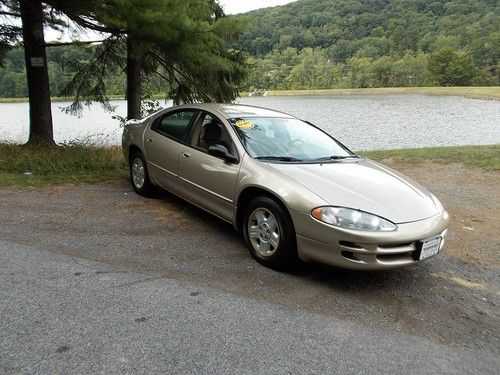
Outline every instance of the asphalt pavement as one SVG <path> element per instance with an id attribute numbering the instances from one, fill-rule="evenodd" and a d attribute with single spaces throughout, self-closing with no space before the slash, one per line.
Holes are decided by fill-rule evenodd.
<path id="1" fill-rule="evenodd" d="M 0 374 L 106 373 L 259 374 L 393 373 L 488 374 L 498 373 L 500 362 L 494 351 L 442 343 L 402 331 L 385 329 L 356 320 L 357 309 L 350 309 L 343 312 L 349 319 L 311 312 L 298 307 L 286 306 L 239 293 L 234 293 L 160 275 L 156 272 L 139 271 L 102 262 L 93 261 L 40 248 L 35 245 L 23 245 L 0 239 Z"/>

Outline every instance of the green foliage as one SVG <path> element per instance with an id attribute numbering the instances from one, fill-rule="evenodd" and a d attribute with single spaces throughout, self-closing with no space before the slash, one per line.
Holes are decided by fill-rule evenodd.
<path id="1" fill-rule="evenodd" d="M 150 99 L 146 99 L 141 101 L 141 118 L 147 117 L 148 116 L 164 108 L 165 107 L 161 106 L 159 101 L 158 100 Z M 119 115 L 113 115 L 112 118 L 119 121 L 121 126 L 125 125 L 127 121 L 127 118 Z"/>
<path id="2" fill-rule="evenodd" d="M 496 85 L 500 83 L 498 61 L 500 56 L 499 7 L 498 2 L 490 1 L 449 0 L 445 2 L 420 0 L 384 0 L 368 1 L 346 0 L 299 0 L 284 6 L 259 10 L 248 13 L 253 19 L 252 26 L 240 37 L 240 46 L 254 56 L 251 60 L 252 68 L 245 89 L 293 89 L 322 88 L 326 81 L 330 88 L 359 87 L 446 85 Z M 281 64 L 277 57 L 291 47 L 299 59 Z M 445 54 L 447 50 L 451 57 L 449 62 L 437 62 L 435 55 Z M 326 69 L 320 64 L 318 58 L 329 62 L 331 69 Z M 302 54 L 303 50 L 313 51 L 314 58 Z M 296 73 L 292 78 L 289 74 L 292 70 Z M 310 64 L 315 58 L 318 64 Z"/>
<path id="3" fill-rule="evenodd" d="M 107 85 L 109 78 L 119 76 L 123 69 L 126 57 L 124 52 L 125 44 L 123 38 L 113 36 L 89 50 L 92 54 L 87 59 L 72 61 L 70 65 L 74 73 L 68 82 L 58 94 L 73 100 L 72 104 L 65 109 L 65 112 L 80 115 L 84 105 L 88 106 L 94 101 L 100 102 L 103 106 L 105 110 L 113 111 L 114 107 L 109 103 L 108 94 L 109 90 Z"/>
<path id="4" fill-rule="evenodd" d="M 4 61 L 7 54 L 12 48 L 13 45 L 18 42 L 21 31 L 19 27 L 13 25 L 5 24 L 0 24 L 0 66 L 3 66 Z"/>
<path id="5" fill-rule="evenodd" d="M 421 51 L 425 52 L 446 47 L 460 48 L 471 43 L 476 38 L 489 38 L 491 33 L 498 32 L 498 3 L 492 0 L 484 1 L 457 0 L 439 1 L 415 0 L 381 0 L 369 1 L 347 0 L 299 0 L 285 6 L 258 10 L 248 14 L 255 18 L 254 25 L 245 32 L 241 39 L 241 45 L 253 55 L 263 56 L 275 49 L 283 49 L 289 46 L 299 49 L 306 48 L 323 48 L 338 47 L 339 56 L 333 56 L 340 61 L 345 61 L 368 45 L 375 48 L 380 55 Z M 380 57 L 367 55 L 358 57 Z M 348 43 L 353 48 L 345 48 Z"/>
<path id="6" fill-rule="evenodd" d="M 444 164 L 455 163 L 459 163 L 480 168 L 486 171 L 500 171 L 500 145 L 492 145 L 490 146 L 463 146 L 447 147 L 427 148 L 409 149 L 391 150 L 369 151 L 361 152 L 362 155 L 368 158 L 384 162 L 389 159 L 396 162 L 411 164 L 419 164 L 427 162 L 432 162 Z"/>
<path id="7" fill-rule="evenodd" d="M 65 26 L 64 15 L 82 27 L 111 34 L 103 43 L 92 46 L 57 47 L 58 52 L 48 55 L 48 68 L 52 94 L 73 99 L 73 103 L 65 110 L 77 114 L 93 101 L 98 101 L 108 110 L 114 110 L 108 101 L 109 95 L 124 93 L 124 72 L 128 55 L 139 62 L 143 84 L 142 91 L 148 93 L 163 92 L 175 102 L 210 101 L 229 101 L 236 98 L 240 84 L 246 73 L 244 54 L 228 44 L 236 41 L 245 26 L 244 20 L 224 16 L 222 9 L 216 0 L 188 0 L 180 2 L 173 0 L 112 0 L 106 1 L 90 0 L 83 2 L 76 0 L 44 0 L 51 13 L 47 15 L 47 22 L 54 28 Z M 7 59 L 7 66 L 0 71 L 0 97 L 18 97 L 27 95 L 22 79 L 26 72 L 23 64 L 16 64 L 16 58 L 23 52 L 14 49 Z M 7 33 L 0 27 L 0 61 L 2 57 L 2 37 Z M 137 85 L 133 88 L 138 92 L 141 85 Z"/>
<path id="8" fill-rule="evenodd" d="M 12 48 L 16 43 L 18 43 L 21 37 L 22 30 L 18 25 L 11 21 L 11 14 L 18 14 L 18 4 L 12 0 L 2 0 L 0 3 L 0 67 L 4 65 L 4 61 L 7 54 Z"/>
<path id="9" fill-rule="evenodd" d="M 228 43 L 235 41 L 242 31 L 243 24 L 234 18 L 225 17 L 218 3 L 212 0 L 191 0 L 180 2 L 173 0 L 120 0 L 112 3 L 109 8 L 102 9 L 94 15 L 94 21 L 108 28 L 119 31 L 104 43 L 96 48 L 92 59 L 79 68 L 74 78 L 62 93 L 76 98 L 69 111 L 77 112 L 92 99 L 107 104 L 108 80 L 124 69 L 127 55 L 140 63 L 142 79 L 151 85 L 152 82 L 176 102 L 211 101 L 231 101 L 237 96 L 239 85 L 245 74 L 243 54 L 233 48 L 228 48 Z M 161 78 L 161 83 L 154 79 L 155 74 Z M 130 48 L 127 53 L 127 43 Z"/>
<path id="10" fill-rule="evenodd" d="M 478 75 L 477 69 L 470 55 L 460 53 L 450 48 L 447 48 L 439 51 L 431 55 L 429 59 L 429 70 L 437 84 L 441 86 L 468 86 L 474 83 Z"/>
<path id="11" fill-rule="evenodd" d="M 262 58 L 249 58 L 250 73 L 247 79 L 247 90 L 252 92 L 259 89 L 272 90 L 291 90 L 341 88 L 395 87 L 426 86 L 435 84 L 427 67 L 429 55 L 422 53 L 413 54 L 407 53 L 401 57 L 383 56 L 378 58 L 362 57 L 352 57 L 342 64 L 328 57 L 326 49 L 306 48 L 300 51 L 293 48 L 289 48 L 283 51 L 276 50 Z"/>

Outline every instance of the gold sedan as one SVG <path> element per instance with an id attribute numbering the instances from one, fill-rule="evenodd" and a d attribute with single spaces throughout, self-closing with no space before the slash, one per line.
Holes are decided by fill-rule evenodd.
<path id="1" fill-rule="evenodd" d="M 228 104 L 192 104 L 162 110 L 142 120 L 128 122 L 123 131 L 123 152 L 129 164 L 132 186 L 138 194 L 149 195 L 155 187 L 161 187 L 233 224 L 237 231 L 241 231 L 252 256 L 261 263 L 270 267 L 283 267 L 298 260 L 315 261 L 346 268 L 365 270 L 388 269 L 411 265 L 435 255 L 443 248 L 449 219 L 448 214 L 435 196 L 414 181 L 383 165 L 357 156 L 325 132 L 311 124 L 286 114 L 262 108 Z"/>

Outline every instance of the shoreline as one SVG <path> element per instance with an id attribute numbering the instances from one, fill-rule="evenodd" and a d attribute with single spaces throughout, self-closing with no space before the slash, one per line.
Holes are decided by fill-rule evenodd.
<path id="1" fill-rule="evenodd" d="M 493 100 L 500 101 L 500 86 L 482 87 L 476 87 L 472 86 L 470 87 L 395 87 L 373 88 L 340 89 L 302 90 L 271 90 L 266 92 L 266 96 L 342 96 L 365 95 L 409 95 L 413 94 L 419 95 L 442 96 L 458 96 L 472 99 Z"/>
<path id="2" fill-rule="evenodd" d="M 412 95 L 447 96 L 458 96 L 472 99 L 491 100 L 500 101 L 500 86 L 490 86 L 486 87 L 476 86 L 471 86 L 467 87 L 394 87 L 372 88 L 356 88 L 334 89 L 285 90 L 273 90 L 265 91 L 265 95 L 256 95 L 252 97 L 280 96 L 344 96 L 367 95 Z M 23 103 L 28 102 L 28 98 L 25 97 L 21 98 L 0 98 L 0 103 Z M 51 102 L 58 102 L 71 101 L 71 98 L 56 97 L 52 97 Z M 110 101 L 117 100 L 125 100 L 124 96 L 120 95 L 109 95 Z M 159 100 L 166 99 L 162 94 L 155 94 L 152 99 Z M 250 93 L 246 92 L 242 92 L 239 98 L 250 97 Z"/>

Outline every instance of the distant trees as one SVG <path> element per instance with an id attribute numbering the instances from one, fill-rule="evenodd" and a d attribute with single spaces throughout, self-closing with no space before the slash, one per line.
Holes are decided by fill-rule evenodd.
<path id="1" fill-rule="evenodd" d="M 254 69 L 259 69 L 262 77 L 272 74 L 274 80 L 267 86 L 259 86 L 258 72 L 251 72 L 247 87 L 264 88 L 320 88 L 324 82 L 331 82 L 334 87 L 360 87 L 476 84 L 499 85 L 500 32 L 498 28 L 498 5 L 496 1 L 447 0 L 443 1 L 409 0 L 368 1 L 346 0 L 301 0 L 282 7 L 252 12 L 255 24 L 245 32 L 240 41 L 241 46 L 253 55 L 252 62 Z M 273 62 L 279 54 L 283 53 L 289 46 L 294 48 L 300 60 L 292 77 L 288 74 L 282 80 L 274 74 L 278 66 Z M 308 62 L 312 58 L 301 55 L 303 50 L 312 51 L 316 59 L 323 58 L 335 67 L 329 74 L 323 65 L 318 64 L 315 72 L 307 72 Z M 278 70 L 290 72 L 294 65 L 290 68 L 280 65 Z M 297 79 L 297 77 L 314 77 L 314 81 Z"/>
<path id="2" fill-rule="evenodd" d="M 377 58 L 361 57 L 353 57 L 344 62 L 339 62 L 329 57 L 327 49 L 318 49 L 306 48 L 300 51 L 294 48 L 288 48 L 282 51 L 277 50 L 261 58 L 249 57 L 247 61 L 249 66 L 245 89 L 252 91 L 256 89 L 316 89 L 362 87 L 389 87 L 487 84 L 484 74 L 471 64 L 471 57 L 457 50 L 441 50 L 432 54 L 420 52 L 416 53 L 409 52 L 402 56 L 382 56 Z M 71 88 L 75 83 L 72 79 L 80 72 L 79 84 L 88 85 L 86 89 L 91 91 L 97 84 L 98 80 L 103 80 L 102 88 L 104 97 L 111 95 L 123 95 L 126 89 L 125 58 L 124 52 L 118 59 L 118 66 L 111 68 L 108 64 L 104 76 L 86 69 L 103 50 L 106 45 L 88 45 L 84 46 L 66 46 L 48 49 L 47 55 L 49 78 L 52 92 L 57 95 L 66 87 Z M 16 49 L 11 51 L 5 61 L 5 67 L 0 67 L 0 97 L 27 97 L 27 90 L 22 50 Z M 164 79 L 166 75 L 162 66 L 156 65 L 159 74 L 143 74 L 142 91 L 143 99 L 155 95 L 165 95 L 169 88 L 176 90 L 176 85 L 169 86 Z M 83 106 L 87 100 L 95 100 L 82 89 L 81 93 L 76 90 L 65 93 L 69 97 L 78 97 L 79 103 Z M 99 70 L 103 66 L 97 65 L 94 69 Z M 168 94 L 173 97 L 175 92 Z"/>
<path id="3" fill-rule="evenodd" d="M 450 48 L 449 48 L 438 51 L 430 56 L 428 68 L 436 84 L 442 86 L 466 86 L 473 85 L 476 81 L 478 77 L 478 71 L 471 56 L 467 54 L 456 51 Z"/>
<path id="4" fill-rule="evenodd" d="M 476 66 L 471 55 L 449 48 L 443 49 L 431 54 L 419 52 L 415 53 L 407 52 L 404 56 L 358 57 L 352 57 L 343 62 L 337 61 L 329 57 L 327 49 L 319 49 L 305 48 L 300 51 L 293 48 L 289 48 L 281 52 L 276 50 L 262 58 L 254 58 L 250 60 L 252 69 L 247 81 L 247 88 L 251 91 L 255 89 L 313 89 L 338 88 L 393 87 L 424 86 L 466 86 L 478 84 L 486 84 L 486 80 Z"/>
<path id="5" fill-rule="evenodd" d="M 430 86 L 438 84 L 433 78 L 433 73 L 427 68 L 430 55 L 422 53 L 413 54 L 408 53 L 401 57 L 382 56 L 377 58 L 363 57 L 353 57 L 344 62 L 340 62 L 328 57 L 327 49 L 318 49 L 306 48 L 300 51 L 293 48 L 289 48 L 281 52 L 275 51 L 262 58 L 250 58 L 250 73 L 247 79 L 247 89 L 251 91 L 255 89 L 316 89 L 339 88 L 389 87 L 420 86 Z"/>

